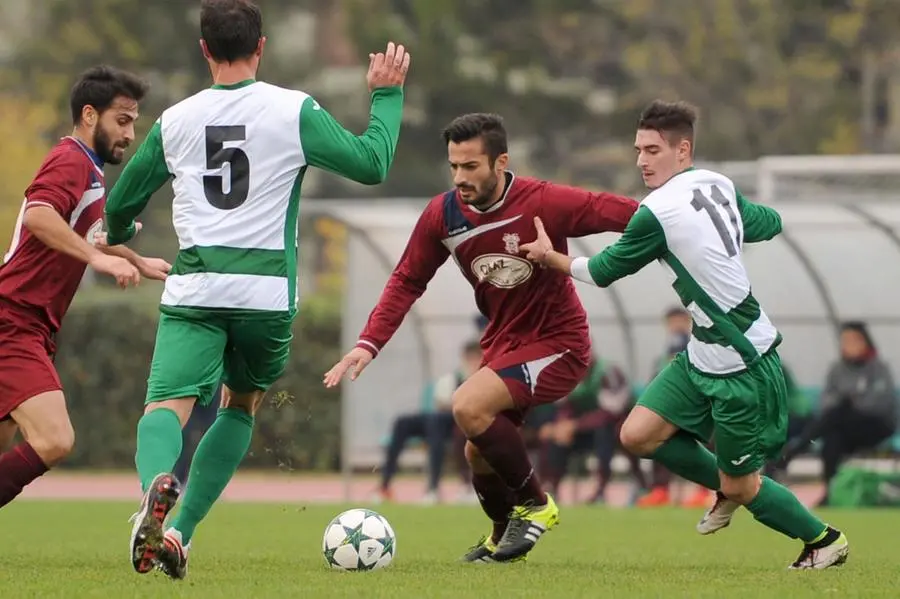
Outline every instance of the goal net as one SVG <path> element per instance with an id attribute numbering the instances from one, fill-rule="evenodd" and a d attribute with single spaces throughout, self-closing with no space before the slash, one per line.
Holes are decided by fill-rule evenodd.
<path id="1" fill-rule="evenodd" d="M 701 166 L 714 169 L 730 177 L 744 194 L 756 201 L 764 203 L 777 202 L 782 200 L 803 201 L 816 201 L 828 204 L 841 204 L 851 202 L 900 202 L 900 154 L 879 155 L 772 156 L 761 157 L 758 161 L 706 163 Z"/>

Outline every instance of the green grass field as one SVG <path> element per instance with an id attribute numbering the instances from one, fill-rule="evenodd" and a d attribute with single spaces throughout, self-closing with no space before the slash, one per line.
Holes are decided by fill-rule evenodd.
<path id="1" fill-rule="evenodd" d="M 378 510 L 390 520 L 398 535 L 398 554 L 390 568 L 377 572 L 349 573 L 327 570 L 319 548 L 324 527 L 344 506 L 290 506 L 231 504 L 218 505 L 197 534 L 187 580 L 175 584 L 156 572 L 142 577 L 132 572 L 126 551 L 133 503 L 17 502 L 0 511 L 2 558 L 0 569 L 0 598 L 94 597 L 117 598 L 226 597 L 233 599 L 265 597 L 411 597 L 499 597 L 711 597 L 896 597 L 900 592 L 900 553 L 896 540 L 900 525 L 900 511 L 833 511 L 825 515 L 848 533 L 852 548 L 849 561 L 843 568 L 816 572 L 792 572 L 785 569 L 801 547 L 758 525 L 745 513 L 740 513 L 731 527 L 707 539 L 693 532 L 699 512 L 682 510 L 647 511 L 576 507 L 564 507 L 561 525 L 541 541 L 527 564 L 463 565 L 455 560 L 486 528 L 478 507 L 435 507 L 383 506 Z"/>

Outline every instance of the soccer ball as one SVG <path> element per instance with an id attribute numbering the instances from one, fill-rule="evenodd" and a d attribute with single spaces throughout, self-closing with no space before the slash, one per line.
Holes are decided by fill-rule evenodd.
<path id="1" fill-rule="evenodd" d="M 396 538 L 392 527 L 384 517 L 373 511 L 356 507 L 344 512 L 335 517 L 326 527 L 323 539 L 323 552 L 326 562 L 334 569 L 353 571 L 359 571 L 382 569 L 391 563 L 396 552 Z"/>

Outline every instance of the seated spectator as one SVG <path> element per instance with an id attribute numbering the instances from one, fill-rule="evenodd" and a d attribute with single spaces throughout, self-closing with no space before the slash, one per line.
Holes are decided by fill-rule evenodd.
<path id="1" fill-rule="evenodd" d="M 619 446 L 619 430 L 634 402 L 634 398 L 629 382 L 621 370 L 594 357 L 587 377 L 576 387 L 568 397 L 558 403 L 554 420 L 543 424 L 538 432 L 539 439 L 546 444 L 546 474 L 542 475 L 550 493 L 557 494 L 559 485 L 567 471 L 570 456 L 574 453 L 593 452 L 598 462 L 596 490 L 590 499 L 590 503 L 604 503 L 607 486 L 612 476 L 611 462 L 615 451 Z M 643 489 L 646 485 L 639 459 L 626 453 L 631 465 L 631 472 L 638 486 Z"/>
<path id="2" fill-rule="evenodd" d="M 875 448 L 895 434 L 897 420 L 898 402 L 891 373 L 887 365 L 878 358 L 876 347 L 864 322 L 853 321 L 843 324 L 840 337 L 840 358 L 830 369 L 820 402 L 820 411 L 799 437 L 786 447 L 778 466 L 784 467 L 814 440 L 822 439 L 821 452 L 825 493 L 819 505 L 828 505 L 828 486 L 843 461 L 855 452 Z"/>
<path id="3" fill-rule="evenodd" d="M 429 474 L 427 491 L 424 499 L 425 503 L 436 503 L 438 499 L 438 489 L 443 467 L 447 443 L 457 438 L 453 445 L 460 455 L 461 472 L 464 478 L 468 475 L 468 467 L 463 456 L 464 438 L 462 443 L 458 442 L 459 436 L 454 433 L 456 427 L 452 412 L 452 395 L 463 382 L 480 368 L 482 359 L 482 351 L 480 345 L 476 340 L 466 344 L 463 351 L 461 367 L 456 371 L 446 374 L 435 382 L 433 394 L 433 410 L 403 415 L 395 420 L 382 471 L 382 479 L 379 494 L 381 500 L 391 501 L 390 484 L 397 470 L 399 458 L 408 441 L 414 438 L 420 438 L 425 442 L 428 452 L 428 470 Z"/>

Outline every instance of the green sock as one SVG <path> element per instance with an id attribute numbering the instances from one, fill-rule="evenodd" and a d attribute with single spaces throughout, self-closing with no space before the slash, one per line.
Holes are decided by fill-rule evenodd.
<path id="1" fill-rule="evenodd" d="M 652 454 L 651 458 L 667 467 L 674 474 L 712 490 L 718 490 L 720 486 L 718 466 L 715 456 L 693 437 L 680 430 L 661 446 Z"/>
<path id="2" fill-rule="evenodd" d="M 181 453 L 183 444 L 181 423 L 176 413 L 168 408 L 159 408 L 144 414 L 139 421 L 137 428 L 137 448 L 135 456 L 135 462 L 143 493 L 147 490 L 155 477 L 160 474 L 172 471 Z"/>
<path id="3" fill-rule="evenodd" d="M 233 476 L 248 450 L 251 442 L 254 419 L 244 410 L 237 408 L 225 408 L 219 410 L 216 419 L 199 443 L 190 468 L 188 483 L 179 512 L 172 523 L 172 527 L 179 531 L 185 544 L 189 543 L 199 522 L 206 516 Z"/>
<path id="4" fill-rule="evenodd" d="M 821 537 L 827 526 L 810 512 L 789 489 L 764 475 L 758 495 L 745 507 L 753 514 L 754 518 L 766 526 L 791 538 L 797 538 L 807 543 L 812 543 Z"/>

